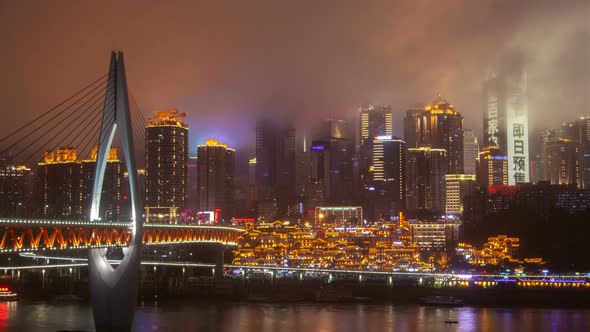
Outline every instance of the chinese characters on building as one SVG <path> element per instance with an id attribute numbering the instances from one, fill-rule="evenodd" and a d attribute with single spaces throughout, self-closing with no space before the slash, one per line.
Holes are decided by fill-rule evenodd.
<path id="1" fill-rule="evenodd" d="M 515 183 L 524 182 L 526 181 L 526 175 L 525 177 L 526 167 L 524 131 L 524 124 L 520 123 L 514 123 L 512 128 L 514 141 L 514 149 L 512 159 Z"/>
<path id="2" fill-rule="evenodd" d="M 493 145 L 499 146 L 498 139 L 499 132 L 498 123 L 498 100 L 496 96 L 490 96 L 488 103 L 488 117 L 487 128 L 488 144 L 490 145 L 495 144 Z"/>

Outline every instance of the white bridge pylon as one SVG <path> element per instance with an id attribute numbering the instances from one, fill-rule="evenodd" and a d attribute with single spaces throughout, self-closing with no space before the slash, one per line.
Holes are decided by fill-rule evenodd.
<path id="1" fill-rule="evenodd" d="M 92 201 L 90 217 L 91 221 L 99 221 L 101 197 L 108 156 L 116 131 L 118 130 L 125 162 L 127 168 L 131 203 L 132 228 L 133 232 L 129 247 L 123 249 L 124 256 L 120 264 L 115 269 L 110 264 L 106 256 L 107 249 L 89 249 L 89 283 L 96 331 L 130 331 L 133 324 L 133 319 L 137 301 L 139 270 L 141 262 L 142 236 L 142 221 L 143 203 L 138 186 L 131 119 L 123 53 L 119 52 L 112 52 L 102 120 L 92 197 Z"/>

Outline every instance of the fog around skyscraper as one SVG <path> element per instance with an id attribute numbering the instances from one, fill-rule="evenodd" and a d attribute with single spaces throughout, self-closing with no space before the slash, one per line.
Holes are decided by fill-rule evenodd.
<path id="1" fill-rule="evenodd" d="M 560 123 L 562 117 L 574 118 L 587 104 L 578 96 L 586 94 L 589 85 L 590 27 L 587 22 L 590 3 L 584 0 L 564 1 L 535 0 L 517 1 L 438 1 L 371 1 L 367 3 L 347 1 L 306 1 L 288 4 L 269 1 L 240 2 L 230 5 L 177 1 L 174 5 L 155 3 L 139 8 L 133 3 L 111 2 L 120 10 L 112 11 L 108 3 L 18 2 L 1 5 L 0 28 L 5 34 L 0 64 L 5 79 L 0 84 L 3 100 L 0 116 L 5 117 L 18 110 L 23 123 L 78 88 L 78 84 L 104 72 L 104 54 L 121 47 L 135 64 L 129 67 L 129 83 L 146 116 L 151 110 L 177 107 L 188 112 L 187 122 L 191 128 L 190 151 L 212 136 L 233 146 L 253 145 L 255 115 L 271 113 L 263 107 L 273 98 L 280 103 L 272 112 L 285 112 L 297 116 L 299 122 L 307 123 L 328 116 L 343 117 L 353 113 L 364 103 L 391 104 L 394 112 L 394 133 L 401 136 L 403 112 L 417 102 L 428 102 L 439 92 L 454 103 L 465 118 L 465 127 L 479 131 L 482 125 L 481 81 L 500 64 L 511 64 L 522 58 L 527 66 L 532 130 L 542 124 L 537 121 Z M 8 129 L 9 124 L 1 123 L 0 130 Z"/>

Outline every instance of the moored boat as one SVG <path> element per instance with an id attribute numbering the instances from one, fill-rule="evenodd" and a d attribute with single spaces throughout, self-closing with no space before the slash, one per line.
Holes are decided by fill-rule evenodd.
<path id="1" fill-rule="evenodd" d="M 424 305 L 433 306 L 462 306 L 463 304 L 463 300 L 450 296 L 428 296 L 421 299 L 421 303 Z"/>
<path id="2" fill-rule="evenodd" d="M 10 288 L 5 286 L 0 286 L 0 301 L 14 301 L 18 300 L 18 294 L 14 292 L 12 292 Z"/>

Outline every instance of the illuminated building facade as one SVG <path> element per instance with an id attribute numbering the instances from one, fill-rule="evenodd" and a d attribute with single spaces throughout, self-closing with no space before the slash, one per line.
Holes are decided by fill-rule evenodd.
<path id="1" fill-rule="evenodd" d="M 360 141 L 359 160 L 360 190 L 364 193 L 368 190 L 371 179 L 370 169 L 372 161 L 373 141 L 374 137 L 381 136 L 393 136 L 393 114 L 390 105 L 383 105 L 377 106 L 369 105 L 361 107 L 360 114 Z M 368 197 L 364 197 L 365 202 Z"/>
<path id="2" fill-rule="evenodd" d="M 560 138 L 551 140 L 545 143 L 544 150 L 544 167 L 545 179 L 552 184 L 571 184 L 580 189 L 584 189 L 584 154 L 582 145 L 576 141 L 564 138 Z"/>
<path id="3" fill-rule="evenodd" d="M 583 151 L 584 167 L 584 189 L 590 189 L 590 114 L 579 117 L 577 121 L 579 132 L 580 143 L 582 144 Z"/>
<path id="4" fill-rule="evenodd" d="M 412 243 L 417 245 L 421 251 L 445 251 L 454 247 L 458 240 L 461 223 L 460 219 L 447 218 L 449 219 L 427 220 L 410 220 L 410 228 Z"/>
<path id="5" fill-rule="evenodd" d="M 279 122 L 264 119 L 258 121 L 256 127 L 256 181 L 258 201 L 257 203 L 259 219 L 268 221 L 278 216 L 283 217 L 288 215 L 289 207 L 296 202 L 296 145 L 295 128 L 292 122 L 286 120 Z"/>
<path id="6" fill-rule="evenodd" d="M 424 137 L 425 139 L 424 146 L 429 146 L 436 149 L 444 149 L 447 153 L 448 173 L 458 174 L 464 173 L 463 132 L 463 117 L 450 103 L 439 96 L 438 98 L 425 108 L 427 117 Z"/>
<path id="7" fill-rule="evenodd" d="M 186 208 L 194 211 L 198 210 L 198 183 L 197 160 L 197 156 L 193 156 L 189 158 L 187 164 L 187 193 Z"/>
<path id="8" fill-rule="evenodd" d="M 330 141 L 324 140 L 313 140 L 310 150 L 310 162 L 311 164 L 309 178 L 310 176 L 310 182 L 315 185 L 318 189 L 321 188 L 321 197 L 320 204 L 326 203 L 330 200 L 333 188 L 331 184 L 337 180 L 333 178 L 335 167 L 333 167 L 332 152 L 330 146 Z"/>
<path id="9" fill-rule="evenodd" d="M 463 117 L 449 102 L 439 96 L 430 104 L 420 110 L 419 108 L 412 108 L 407 111 L 404 123 L 404 135 L 407 140 L 409 148 L 429 147 L 437 149 L 443 149 L 447 151 L 448 172 L 457 174 L 464 173 L 464 146 Z"/>
<path id="10" fill-rule="evenodd" d="M 361 206 L 319 206 L 314 209 L 315 213 L 314 215 L 316 224 L 346 225 L 353 225 L 362 223 L 363 219 L 363 210 Z"/>
<path id="11" fill-rule="evenodd" d="M 165 111 L 158 111 L 155 116 L 149 118 L 145 131 L 146 137 L 146 158 L 145 205 L 147 213 L 147 220 L 166 222 L 176 222 L 177 215 L 186 207 L 187 191 L 188 136 L 188 126 L 179 120 L 187 115 L 180 113 L 175 109 Z"/>
<path id="12" fill-rule="evenodd" d="M 257 190 L 256 189 L 256 158 L 251 158 L 253 159 L 249 159 L 248 168 L 248 182 L 246 194 L 245 206 L 249 216 L 253 216 L 256 215 Z"/>
<path id="13" fill-rule="evenodd" d="M 581 116 L 574 121 L 564 123 L 561 128 L 559 137 L 566 138 L 581 144 L 583 153 L 583 176 L 584 188 L 590 188 L 590 113 L 584 116 Z"/>
<path id="14" fill-rule="evenodd" d="M 331 138 L 313 141 L 310 150 L 310 160 L 311 164 L 309 176 L 309 181 L 317 186 L 321 186 L 323 191 L 322 195 L 324 203 L 339 204 L 350 203 L 353 196 L 353 167 L 352 163 L 353 151 L 353 144 L 351 140 Z"/>
<path id="15" fill-rule="evenodd" d="M 475 188 L 476 176 L 469 174 L 447 174 L 445 177 L 446 187 L 445 192 L 446 198 L 445 207 L 446 205 L 445 211 L 447 215 L 461 215 L 463 212 L 463 200 L 466 195 L 469 195 L 474 192 Z"/>
<path id="16" fill-rule="evenodd" d="M 119 221 L 121 214 L 122 191 L 123 171 L 122 164 L 118 157 L 117 148 L 111 148 L 107 157 L 107 161 L 103 183 L 102 194 L 99 214 L 102 220 L 107 221 Z M 94 176 L 96 169 L 96 165 L 98 146 L 96 146 L 91 150 L 91 154 L 89 159 L 81 161 L 81 184 L 82 208 L 85 218 L 90 218 L 90 214 L 92 199 L 92 195 Z M 130 216 L 125 216 L 124 220 L 130 220 Z"/>
<path id="17" fill-rule="evenodd" d="M 406 202 L 407 210 L 412 212 L 421 211 L 428 211 L 438 213 L 444 212 L 445 206 L 445 176 L 448 172 L 447 152 L 443 149 L 435 149 L 427 147 L 407 148 L 406 179 Z"/>
<path id="18" fill-rule="evenodd" d="M 321 126 L 320 133 L 320 139 L 343 140 L 353 140 L 354 136 L 352 129 L 349 122 L 342 119 L 338 119 L 330 118 L 323 121 Z"/>
<path id="19" fill-rule="evenodd" d="M 443 251 L 447 248 L 446 231 L 446 227 L 444 223 L 440 222 L 430 222 L 412 221 L 410 226 L 411 232 L 412 243 L 420 247 L 421 250 L 428 251 Z"/>
<path id="20" fill-rule="evenodd" d="M 499 147 L 503 154 L 507 155 L 508 159 L 509 185 L 530 181 L 529 160 L 528 125 L 528 107 L 526 95 L 527 91 L 526 74 L 523 67 L 522 69 L 500 76 L 493 75 L 484 83 L 484 146 L 490 146 L 495 145 Z"/>
<path id="21" fill-rule="evenodd" d="M 44 155 L 44 160 L 38 164 L 36 187 L 37 215 L 42 218 L 55 219 L 80 219 L 84 217 L 82 208 L 83 204 L 81 192 L 81 164 L 77 159 L 77 154 L 75 149 L 70 147 L 59 148 L 55 151 L 46 151 Z"/>
<path id="22" fill-rule="evenodd" d="M 405 209 L 406 177 L 405 179 L 406 167 L 406 142 L 394 136 L 376 136 L 373 141 L 373 146 L 372 163 L 370 171 L 372 179 L 368 192 L 369 202 L 368 207 L 369 217 L 375 220 L 381 218 L 385 218 L 396 215 L 400 212 Z"/>
<path id="23" fill-rule="evenodd" d="M 477 171 L 477 162 L 479 151 L 479 146 L 477 137 L 472 129 L 464 129 L 464 144 L 463 142 L 464 149 L 464 174 L 471 174 L 475 175 Z"/>
<path id="24" fill-rule="evenodd" d="M 410 243 L 409 230 L 395 228 L 392 223 L 359 227 L 314 227 L 311 233 L 311 228 L 284 224 L 277 222 L 254 225 L 246 225 L 246 230 L 238 240 L 237 248 L 234 252 L 234 264 L 253 266 L 280 266 L 318 268 L 328 268 L 344 270 L 410 271 L 430 271 L 433 267 L 420 261 L 419 256 L 420 249 L 417 245 Z"/>
<path id="25" fill-rule="evenodd" d="M 361 111 L 360 146 L 364 145 L 366 142 L 371 143 L 373 137 L 378 136 L 389 136 L 393 135 L 393 115 L 391 106 L 387 105 L 381 105 L 377 106 L 371 105 L 361 107 Z"/>
<path id="26" fill-rule="evenodd" d="M 479 266 L 491 266 L 502 265 L 506 263 L 522 263 L 525 261 L 529 262 L 532 259 L 526 259 L 523 261 L 517 259 L 518 252 L 520 247 L 519 238 L 515 237 L 509 237 L 505 235 L 499 235 L 495 237 L 489 237 L 480 249 L 475 248 L 468 244 L 464 243 L 460 243 L 457 248 L 457 253 L 465 257 L 469 263 L 469 264 Z"/>
<path id="27" fill-rule="evenodd" d="M 219 219 L 229 221 L 233 215 L 234 211 L 234 178 L 235 156 L 235 150 L 227 147 L 227 145 L 214 140 L 207 140 L 205 145 L 199 145 L 197 156 L 198 184 L 198 207 L 200 211 L 215 211 L 219 213 Z"/>
<path id="28" fill-rule="evenodd" d="M 538 136 L 534 146 L 534 152 L 531 148 L 531 162 L 530 179 L 531 183 L 537 183 L 540 181 L 544 181 L 545 177 L 544 170 L 544 149 L 545 143 L 558 137 L 556 131 L 552 129 L 544 129 Z"/>
<path id="29" fill-rule="evenodd" d="M 15 166 L 6 159 L 0 159 L 0 217 L 30 217 L 30 206 L 32 197 L 34 177 L 31 169 L 24 166 Z"/>
<path id="30" fill-rule="evenodd" d="M 426 140 L 424 136 L 426 132 L 426 123 L 425 110 L 423 106 L 418 106 L 410 108 L 406 111 L 406 115 L 404 119 L 404 139 L 406 143 L 408 148 L 417 148 L 425 144 Z"/>
<path id="31" fill-rule="evenodd" d="M 503 185 L 504 186 L 508 185 L 508 157 L 501 154 L 500 150 L 497 146 L 483 147 L 483 151 L 479 153 L 477 173 L 477 181 L 479 186 L 484 189 L 493 186 Z"/>

